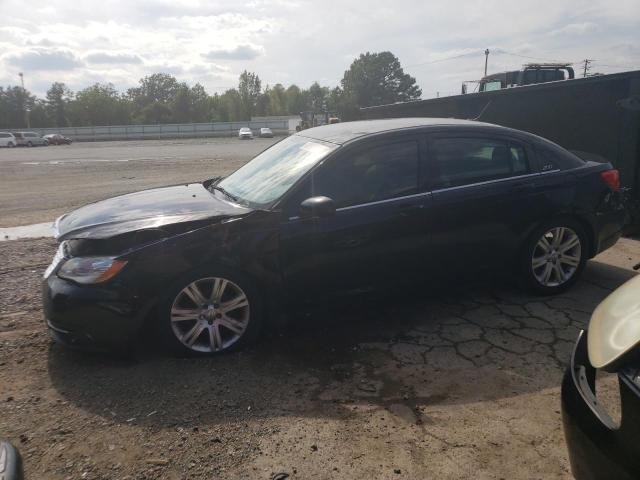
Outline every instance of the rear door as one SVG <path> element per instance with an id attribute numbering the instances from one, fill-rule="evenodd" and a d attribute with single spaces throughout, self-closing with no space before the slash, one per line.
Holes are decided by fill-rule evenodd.
<path id="1" fill-rule="evenodd" d="M 418 135 L 395 135 L 364 145 L 346 149 L 311 174 L 288 200 L 281 231 L 282 261 L 288 293 L 294 298 L 306 298 L 317 295 L 392 286 L 399 280 L 407 280 L 418 271 L 428 252 L 431 195 L 422 190 L 419 177 L 425 146 L 424 138 Z M 304 199 L 321 195 L 334 199 L 337 209 L 335 216 L 313 219 L 302 219 L 297 216 L 298 206 Z"/>
<path id="2" fill-rule="evenodd" d="M 523 234 L 536 218 L 536 200 L 539 195 L 533 180 L 538 175 L 531 167 L 531 148 L 523 143 L 506 137 L 483 134 L 461 133 L 457 134 L 433 134 L 428 137 L 428 156 L 430 187 L 433 193 L 434 219 L 432 243 L 435 266 L 443 273 L 463 272 L 467 270 L 488 269 L 497 270 L 514 260 L 520 247 Z"/>

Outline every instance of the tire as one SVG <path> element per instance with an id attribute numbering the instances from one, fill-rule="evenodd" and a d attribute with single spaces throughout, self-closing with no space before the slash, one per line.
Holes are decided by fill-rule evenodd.
<path id="1" fill-rule="evenodd" d="M 585 266 L 589 250 L 588 238 L 582 226 L 577 222 L 569 218 L 547 222 L 535 230 L 529 237 L 525 245 L 520 263 L 521 275 L 525 288 L 537 294 L 544 295 L 555 295 L 568 289 L 578 280 Z"/>
<path id="2" fill-rule="evenodd" d="M 33 144 L 30 140 L 27 144 L 28 147 L 33 147 Z"/>
<path id="3" fill-rule="evenodd" d="M 43 143 L 43 146 L 48 146 L 49 144 L 49 142 L 45 140 Z"/>
<path id="4" fill-rule="evenodd" d="M 211 356 L 239 350 L 255 341 L 260 333 L 263 314 L 262 301 L 260 295 L 253 282 L 246 275 L 221 267 L 204 268 L 183 277 L 167 290 L 159 304 L 158 315 L 158 329 L 162 342 L 171 353 L 178 356 Z M 194 301 L 196 287 L 205 303 L 203 308 Z M 212 300 L 213 290 L 222 286 L 222 297 Z M 220 306 L 236 302 L 225 312 Z"/>
<path id="5" fill-rule="evenodd" d="M 16 146 L 12 143 L 14 142 L 8 142 L 7 147 L 12 148 Z"/>

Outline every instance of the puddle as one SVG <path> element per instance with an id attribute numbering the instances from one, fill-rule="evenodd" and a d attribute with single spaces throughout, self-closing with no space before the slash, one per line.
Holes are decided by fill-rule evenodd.
<path id="1" fill-rule="evenodd" d="M 54 237 L 53 222 L 44 222 L 46 223 L 41 223 L 23 226 L 3 228 L 5 227 L 0 227 L 0 242 L 3 241 L 31 238 Z"/>

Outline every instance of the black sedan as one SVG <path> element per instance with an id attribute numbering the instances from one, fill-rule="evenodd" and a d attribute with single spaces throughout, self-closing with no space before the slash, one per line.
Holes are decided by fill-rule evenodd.
<path id="1" fill-rule="evenodd" d="M 614 292 L 599 305 L 591 318 L 588 332 L 581 332 L 562 383 L 562 412 L 565 435 L 573 474 L 576 480 L 631 480 L 640 478 L 640 276 L 636 276 Z M 596 370 L 617 373 L 620 393 L 621 419 L 619 424 L 614 420 L 597 396 Z"/>
<path id="2" fill-rule="evenodd" d="M 183 353 L 210 354 L 238 348 L 256 338 L 266 316 L 301 301 L 327 299 L 336 294 L 422 282 L 465 271 L 513 270 L 527 287 L 545 295 L 561 292 L 577 280 L 587 259 L 612 246 L 620 236 L 626 213 L 618 200 L 619 178 L 610 164 L 587 163 L 551 142 L 527 133 L 483 123 L 445 119 L 394 119 L 336 124 L 305 130 L 278 142 L 226 178 L 138 192 L 87 205 L 57 220 L 59 249 L 45 276 L 43 294 L 46 320 L 54 337 L 68 345 L 102 347 L 124 345 L 150 326 L 159 332 L 168 347 Z"/>

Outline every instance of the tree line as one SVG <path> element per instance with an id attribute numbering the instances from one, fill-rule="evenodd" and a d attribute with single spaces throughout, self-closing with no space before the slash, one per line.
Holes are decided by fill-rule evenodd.
<path id="1" fill-rule="evenodd" d="M 140 79 L 137 86 L 120 93 L 112 83 L 97 83 L 73 93 L 64 83 L 54 82 L 42 99 L 19 86 L 0 87 L 0 129 L 27 128 L 27 121 L 31 128 L 50 127 L 177 123 L 245 121 L 255 116 L 296 115 L 303 111 L 330 112 L 346 120 L 356 118 L 359 107 L 419 99 L 422 93 L 414 78 L 404 72 L 397 57 L 390 52 L 371 53 L 367 52 L 354 60 L 338 86 L 331 88 L 315 82 L 308 88 L 301 88 L 294 84 L 287 87 L 279 83 L 262 87 L 262 82 L 256 73 L 245 71 L 239 76 L 238 86 L 222 93 L 210 95 L 200 83 L 190 86 L 165 73 L 155 73 Z"/>

